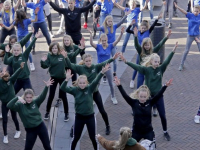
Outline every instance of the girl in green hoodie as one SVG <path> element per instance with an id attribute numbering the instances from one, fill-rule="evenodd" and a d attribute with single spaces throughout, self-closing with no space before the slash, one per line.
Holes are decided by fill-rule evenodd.
<path id="1" fill-rule="evenodd" d="M 55 42 L 51 43 L 49 47 L 49 52 L 47 56 L 45 54 L 42 58 L 41 62 L 41 67 L 44 69 L 48 68 L 49 74 L 50 72 L 51 79 L 55 80 L 54 81 L 53 85 L 51 86 L 50 87 L 49 97 L 47 103 L 46 109 L 46 113 L 44 119 L 47 120 L 49 119 L 49 114 L 51 107 L 52 102 L 54 98 L 56 89 L 58 83 L 61 85 L 64 80 L 65 80 L 66 76 L 65 69 L 67 66 L 65 61 L 65 57 L 73 58 L 74 59 L 84 48 L 82 45 L 84 45 L 81 40 L 82 46 L 79 46 L 79 50 L 76 51 L 68 54 L 64 52 L 64 49 L 61 49 L 59 43 Z M 64 121 L 68 121 L 69 120 L 68 113 L 68 103 L 66 95 L 66 93 L 60 90 L 59 91 L 59 98 L 62 99 L 64 107 L 65 117 L 64 116 Z"/>
<path id="2" fill-rule="evenodd" d="M 25 128 L 26 132 L 26 139 L 25 146 L 24 150 L 32 150 L 32 149 L 37 138 L 38 135 L 39 137 L 45 150 L 51 150 L 49 137 L 48 134 L 47 129 L 43 121 L 40 113 L 39 108 L 44 100 L 45 100 L 48 90 L 48 88 L 54 81 L 51 79 L 50 79 L 46 82 L 45 83 L 46 85 L 43 91 L 39 96 L 35 97 L 32 89 L 26 89 L 22 97 L 16 97 L 10 101 L 7 105 L 8 108 L 14 111 L 18 112 L 18 113 Z"/>
<path id="3" fill-rule="evenodd" d="M 162 86 L 162 78 L 165 71 L 173 56 L 178 45 L 178 42 L 176 42 L 175 46 L 172 51 L 163 63 L 160 66 L 160 57 L 155 53 L 151 54 L 150 58 L 144 63 L 144 66 L 138 65 L 131 62 L 127 62 L 123 55 L 120 55 L 122 60 L 128 65 L 134 69 L 138 71 L 145 76 L 145 83 L 148 87 L 150 91 L 151 95 L 151 97 L 155 96 L 160 90 Z M 163 96 L 155 103 L 155 104 L 159 113 L 161 120 L 162 125 L 165 139 L 168 141 L 170 140 L 170 137 L 167 131 L 167 119 L 166 119 L 164 103 Z"/>
<path id="4" fill-rule="evenodd" d="M 109 70 L 109 64 L 107 64 L 104 68 L 103 66 L 101 73 L 99 73 L 95 79 L 89 84 L 86 76 L 84 75 L 80 75 L 75 83 L 75 87 L 69 87 L 68 88 L 67 83 L 69 80 L 73 75 L 71 75 L 71 70 L 67 70 L 66 79 L 62 84 L 60 88 L 65 92 L 66 92 L 73 95 L 75 99 L 75 110 L 76 116 L 75 114 L 74 132 L 74 136 L 71 145 L 71 150 L 75 150 L 77 142 L 78 142 L 81 136 L 84 126 L 85 125 L 86 125 L 88 130 L 89 136 L 92 142 L 94 149 L 97 150 L 98 146 L 97 147 L 97 142 L 95 137 L 96 133 L 95 134 L 96 129 L 96 125 L 94 113 L 93 102 L 93 93 L 94 93 L 97 86 L 104 73 Z"/>

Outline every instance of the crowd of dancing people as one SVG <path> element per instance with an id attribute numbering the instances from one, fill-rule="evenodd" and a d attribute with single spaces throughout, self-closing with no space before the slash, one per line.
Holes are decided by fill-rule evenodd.
<path id="1" fill-rule="evenodd" d="M 114 0 L 60 0 L 55 3 L 50 0 L 34 0 L 31 2 L 24 0 L 18 0 L 14 1 L 6 0 L 0 2 L 1 13 L 0 11 L 1 22 L 0 45 L 1 55 L 5 67 L 1 70 L 0 77 L 0 94 L 3 134 L 3 143 L 8 144 L 9 140 L 7 131 L 8 115 L 9 109 L 16 129 L 14 137 L 16 139 L 20 138 L 21 132 L 17 116 L 17 112 L 26 131 L 25 150 L 32 150 L 38 135 L 45 150 L 51 150 L 49 137 L 46 126 L 42 120 L 49 120 L 51 106 L 55 96 L 58 83 L 59 85 L 59 98 L 56 103 L 57 107 L 62 100 L 64 109 L 64 122 L 69 121 L 69 108 L 68 104 L 67 93 L 73 95 L 74 99 L 75 119 L 70 134 L 72 141 L 70 145 L 70 150 L 74 150 L 86 124 L 90 139 L 95 150 L 99 149 L 99 142 L 105 149 L 112 150 L 145 150 L 145 144 L 139 143 L 143 138 L 149 141 L 155 141 L 155 134 L 152 123 L 152 115 L 157 117 L 157 110 L 161 120 L 164 138 L 168 141 L 171 139 L 168 130 L 163 95 L 168 86 L 172 84 L 173 79 L 169 79 L 164 85 L 162 81 L 163 74 L 167 71 L 167 67 L 175 54 L 178 43 L 177 41 L 174 47 L 164 61 L 161 63 L 158 53 L 172 34 L 171 28 L 173 28 L 172 21 L 173 16 L 178 18 L 177 10 L 183 13 L 188 20 L 188 32 L 186 46 L 178 71 L 184 70 L 184 64 L 191 45 L 194 40 L 197 42 L 198 48 L 200 51 L 199 27 L 200 17 L 200 0 L 194 0 L 188 1 L 188 10 L 186 11 L 178 6 L 177 0 L 163 0 L 163 8 L 158 17 L 154 17 L 152 0 L 140 0 L 140 7 L 137 7 L 137 0 L 129 0 L 128 6 L 124 5 L 126 1 L 122 0 L 118 2 Z M 96 122 L 94 108 L 95 103 L 102 117 L 105 124 L 105 135 L 112 134 L 109 119 L 103 103 L 101 93 L 98 88 L 101 77 L 104 82 L 108 82 L 110 89 L 112 104 L 117 105 L 119 101 L 116 97 L 113 83 L 115 83 L 124 100 L 131 106 L 133 118 L 132 129 L 125 127 L 120 128 L 120 137 L 118 141 L 109 141 L 99 134 L 96 133 Z M 48 69 L 49 80 L 44 82 L 44 90 L 40 93 L 34 93 L 30 77 L 31 72 L 36 69 L 32 55 L 36 53 L 35 45 L 38 39 L 41 35 L 40 30 L 44 36 L 49 47 L 49 53 L 41 57 L 40 66 L 44 69 Z M 135 88 L 134 92 L 128 95 L 117 75 L 117 60 L 122 61 L 133 69 L 133 76 L 130 82 L 130 88 Z M 153 46 L 150 36 L 159 20 L 161 18 L 165 19 L 168 15 L 170 22 L 166 25 L 169 29 L 166 35 L 158 44 Z M 51 7 L 60 15 L 60 26 L 57 34 L 65 33 L 60 44 L 51 39 L 56 37 L 52 30 Z M 83 28 L 87 29 L 90 36 L 89 43 L 96 50 L 97 58 L 97 62 L 93 62 L 92 55 L 88 53 L 85 44 L 85 40 L 81 32 L 81 17 L 84 17 Z M 124 54 L 131 34 L 133 34 L 134 40 L 134 45 L 137 52 L 137 59 L 135 63 L 127 61 Z M 120 9 L 124 14 L 123 18 L 115 24 L 112 14 L 113 7 Z M 149 21 L 143 19 L 143 10 L 149 9 L 150 15 L 150 19 L 156 18 L 153 24 L 149 27 Z M 125 36 L 121 51 L 118 53 L 116 47 L 125 32 Z M 93 30 L 88 27 L 88 14 L 93 15 Z M 41 115 L 39 108 L 42 103 L 46 103 L 46 113 Z M 195 123 L 200 123 L 200 108 L 194 119 Z M 98 44 L 92 41 L 99 30 Z M 116 38 L 117 28 L 121 28 L 119 36 Z M 25 90 L 23 95 L 19 96 L 18 94 L 21 89 Z M 80 54 L 81 60 L 78 64 L 76 58 Z M 125 21 L 127 22 L 126 27 L 120 27 Z M 48 92 L 49 94 L 47 102 L 43 102 L 46 98 Z M 137 86 L 135 87 L 135 80 L 137 74 Z M 31 18 L 26 17 L 29 11 Z M 47 17 L 48 27 L 45 20 L 45 16 Z M 30 24 L 32 31 L 28 30 Z M 7 43 L 4 39 L 9 38 Z M 73 84 L 69 85 L 71 79 Z"/>

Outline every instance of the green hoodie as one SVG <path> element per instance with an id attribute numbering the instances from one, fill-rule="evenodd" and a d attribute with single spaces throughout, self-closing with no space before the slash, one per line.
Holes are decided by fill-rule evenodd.
<path id="1" fill-rule="evenodd" d="M 37 127 L 40 123 L 41 125 L 42 119 L 41 114 L 39 110 L 39 108 L 41 104 L 45 99 L 48 91 L 48 87 L 46 85 L 42 93 L 37 97 L 33 99 L 33 100 L 30 104 L 26 103 L 27 104 L 23 104 L 20 102 L 16 102 L 18 101 L 18 97 L 16 97 L 10 101 L 7 105 L 8 108 L 14 111 L 18 112 L 22 122 L 25 128 L 32 128 Z"/>
<path id="2" fill-rule="evenodd" d="M 14 83 L 16 82 L 17 78 L 22 71 L 24 69 L 19 68 L 10 78 L 7 82 L 2 79 L 0 79 L 0 99 L 2 102 L 3 103 L 7 103 L 15 97 Z"/>
<path id="3" fill-rule="evenodd" d="M 30 73 L 29 69 L 27 65 L 27 61 L 30 53 L 32 49 L 32 46 L 36 43 L 34 42 L 38 39 L 36 38 L 33 39 L 33 40 L 25 51 L 25 52 L 17 56 L 14 56 L 8 57 L 8 55 L 7 51 L 4 57 L 4 64 L 9 65 L 11 65 L 13 69 L 14 73 L 20 66 L 21 62 L 25 62 L 23 71 L 22 71 L 18 77 L 18 79 L 25 79 L 29 78 Z"/>
<path id="4" fill-rule="evenodd" d="M 68 46 L 64 46 L 65 51 L 69 54 L 77 51 L 80 51 L 76 56 L 82 51 L 82 49 L 78 49 L 80 48 L 76 45 L 70 46 L 72 45 Z M 76 57 L 70 57 L 72 58 L 69 57 L 71 63 L 72 63 L 76 64 L 76 62 L 77 64 Z M 84 50 L 84 49 L 83 48 L 83 50 Z"/>
<path id="5" fill-rule="evenodd" d="M 55 55 L 52 53 L 48 53 L 47 58 L 48 59 L 44 61 L 40 60 L 41 66 L 44 69 L 49 68 L 49 72 L 51 77 L 57 78 L 59 79 L 64 78 L 66 77 L 65 68 L 67 67 L 64 56 L 61 54 Z M 75 52 L 73 52 L 69 54 L 67 54 L 69 58 L 74 58 L 80 53 L 81 49 L 80 49 Z"/>
<path id="6" fill-rule="evenodd" d="M 75 111 L 76 113 L 81 115 L 86 116 L 90 115 L 94 113 L 93 104 L 93 93 L 94 93 L 97 86 L 100 80 L 103 75 L 102 73 L 99 73 L 97 77 L 93 80 L 91 84 L 90 84 L 83 89 L 81 89 L 78 87 L 68 87 L 66 81 L 63 82 L 60 88 L 63 91 L 73 95 L 75 99 Z"/>
<path id="7" fill-rule="evenodd" d="M 125 63 L 134 69 L 138 71 L 142 74 L 144 74 L 145 78 L 145 83 L 148 87 L 150 91 L 152 96 L 154 96 L 159 92 L 162 87 L 162 78 L 165 71 L 172 58 L 174 54 L 174 52 L 171 52 L 164 62 L 162 62 L 164 63 L 155 69 L 151 66 L 149 67 L 145 67 L 140 65 L 134 64 L 130 62 L 127 62 Z"/>
<path id="8" fill-rule="evenodd" d="M 142 48 L 138 41 L 138 39 L 135 35 L 134 41 L 136 50 L 137 50 L 138 54 L 140 57 L 139 56 L 140 60 L 140 63 L 138 64 L 141 64 L 145 62 L 146 62 L 146 61 L 151 54 L 151 53 L 146 53 L 142 56 L 141 57 L 142 49 Z M 153 48 L 153 52 L 152 53 L 158 53 L 159 51 L 168 39 L 169 38 L 165 37 Z"/>
<path id="9" fill-rule="evenodd" d="M 131 146 L 135 145 L 136 143 L 137 145 L 137 141 L 135 139 L 131 138 L 129 138 L 126 144 L 126 145 Z"/>
<path id="10" fill-rule="evenodd" d="M 86 75 L 89 83 L 93 83 L 92 82 L 96 77 L 102 69 L 102 67 L 106 65 L 107 63 L 111 63 L 113 60 L 114 62 L 113 58 L 110 59 L 101 63 L 95 65 L 93 64 L 92 63 L 91 67 L 87 67 L 86 65 L 77 65 L 70 62 L 69 58 L 64 59 L 66 60 L 67 67 L 75 71 L 77 74 L 82 75 Z M 97 87 L 95 91 L 99 90 L 98 89 L 98 87 Z"/>

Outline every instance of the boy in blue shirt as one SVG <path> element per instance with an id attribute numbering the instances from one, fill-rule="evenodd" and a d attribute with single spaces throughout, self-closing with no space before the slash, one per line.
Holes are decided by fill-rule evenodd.
<path id="1" fill-rule="evenodd" d="M 181 71 L 184 69 L 184 63 L 186 59 L 188 53 L 190 49 L 192 42 L 196 39 L 194 38 L 199 37 L 199 33 L 200 17 L 200 7 L 199 5 L 195 5 L 193 9 L 193 13 L 186 12 L 185 10 L 181 8 L 175 3 L 174 2 L 175 7 L 181 11 L 181 12 L 185 14 L 188 19 L 188 33 L 187 37 L 186 48 L 182 58 L 180 66 L 178 70 Z M 197 45 L 200 52 L 200 43 L 197 43 Z"/>
<path id="2" fill-rule="evenodd" d="M 48 45 L 50 45 L 51 41 L 50 35 L 48 31 L 46 22 L 45 21 L 45 17 L 44 15 L 43 8 L 46 3 L 44 0 L 32 0 L 34 1 L 30 3 L 26 3 L 25 0 L 23 0 L 22 3 L 23 6 L 26 7 L 30 8 L 35 10 L 38 6 L 39 8 L 38 17 L 38 21 L 33 23 L 34 31 L 34 35 L 38 32 L 39 28 L 40 28 L 47 41 Z M 34 11 L 30 11 L 31 13 L 31 18 L 35 18 L 35 14 Z M 33 55 L 35 52 L 35 44 L 33 47 Z"/>

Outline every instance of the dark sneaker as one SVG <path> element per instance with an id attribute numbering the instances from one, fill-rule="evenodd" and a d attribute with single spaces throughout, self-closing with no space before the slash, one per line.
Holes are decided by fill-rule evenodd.
<path id="1" fill-rule="evenodd" d="M 32 53 L 34 56 L 35 54 L 35 48 L 33 48 Z"/>
<path id="2" fill-rule="evenodd" d="M 168 141 L 170 141 L 170 137 L 167 131 L 165 134 L 164 132 L 164 138 Z"/>
<path id="3" fill-rule="evenodd" d="M 107 76 L 103 76 L 103 83 L 106 83 L 107 82 L 106 77 Z"/>
<path id="4" fill-rule="evenodd" d="M 106 135 L 109 135 L 110 133 L 110 126 L 106 126 L 106 132 L 105 130 Z"/>
<path id="5" fill-rule="evenodd" d="M 113 75 L 114 78 L 116 76 L 116 72 L 114 72 Z"/>
<path id="6" fill-rule="evenodd" d="M 44 119 L 44 120 L 48 120 L 49 118 L 49 113 L 46 113 Z"/>
<path id="7" fill-rule="evenodd" d="M 157 117 L 157 112 L 156 108 L 154 109 L 153 110 L 153 116 L 156 117 Z"/>
<path id="8" fill-rule="evenodd" d="M 55 106 L 56 107 L 60 106 L 58 105 L 63 101 L 59 98 L 56 103 Z"/>
<path id="9" fill-rule="evenodd" d="M 70 137 L 73 138 L 73 127 L 72 125 L 70 132 Z"/>
<path id="10" fill-rule="evenodd" d="M 64 120 L 65 122 L 69 121 L 69 115 L 67 114 L 65 114 Z"/>
<path id="11" fill-rule="evenodd" d="M 172 23 L 169 23 L 168 28 L 171 29 L 172 27 Z"/>

